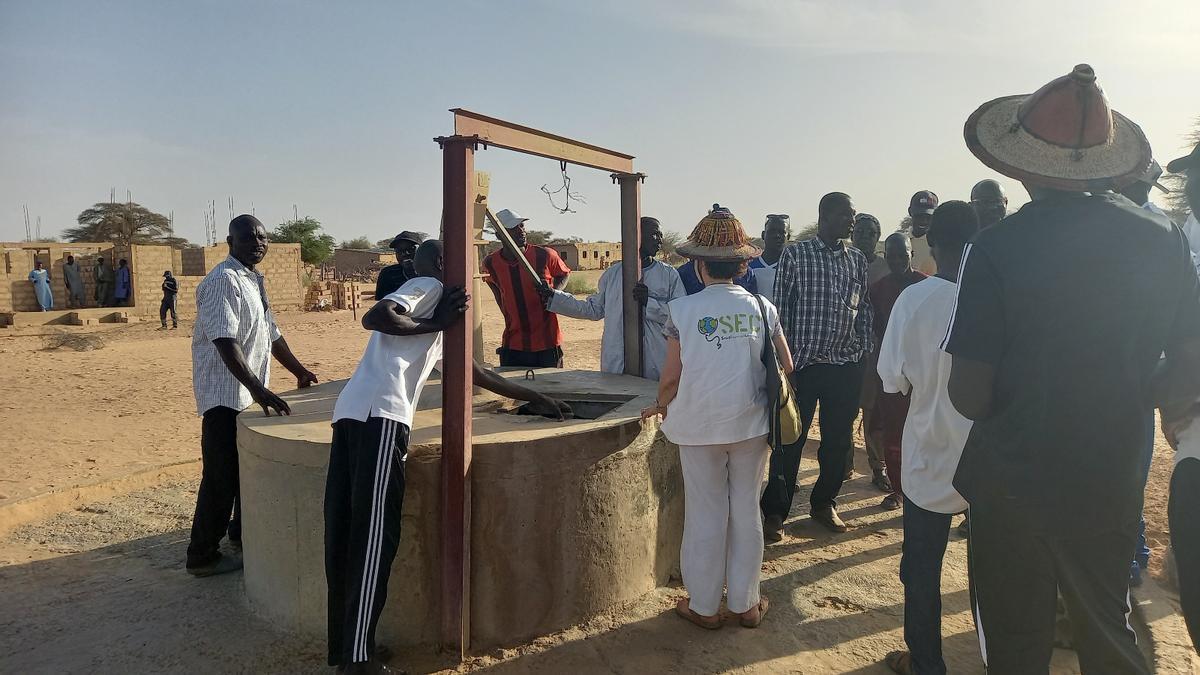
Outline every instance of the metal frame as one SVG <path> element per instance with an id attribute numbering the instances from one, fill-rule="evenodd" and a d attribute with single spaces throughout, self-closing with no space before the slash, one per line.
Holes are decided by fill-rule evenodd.
<path id="1" fill-rule="evenodd" d="M 444 284 L 468 288 L 475 272 L 472 220 L 474 211 L 471 188 L 474 180 L 474 151 L 491 146 L 611 172 L 614 183 L 620 184 L 623 300 L 625 374 L 642 375 L 642 309 L 631 292 L 640 279 L 640 186 L 646 176 L 634 172 L 632 156 L 462 109 L 454 108 L 455 135 L 435 138 L 443 153 L 443 198 Z M 442 381 L 443 399 L 441 475 L 442 499 L 441 598 L 441 641 L 444 648 L 457 650 L 461 660 L 470 647 L 470 549 L 473 325 L 475 308 L 470 307 L 465 317 L 445 332 Z"/>

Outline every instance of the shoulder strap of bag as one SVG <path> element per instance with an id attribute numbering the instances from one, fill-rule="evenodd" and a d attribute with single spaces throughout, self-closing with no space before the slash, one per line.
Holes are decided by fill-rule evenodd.
<path id="1" fill-rule="evenodd" d="M 772 341 L 772 332 L 771 328 L 768 324 L 768 319 L 765 312 L 765 306 L 760 295 L 754 293 L 753 295 L 760 310 L 760 314 L 764 330 L 763 361 L 769 367 L 773 365 L 774 357 L 774 351 Z"/>

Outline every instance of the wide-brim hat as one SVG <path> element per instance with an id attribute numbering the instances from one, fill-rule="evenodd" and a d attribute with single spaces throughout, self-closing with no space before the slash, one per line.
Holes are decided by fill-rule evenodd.
<path id="1" fill-rule="evenodd" d="M 1144 177 L 1151 161 L 1151 149 L 1145 135 L 1137 124 L 1110 108 L 1092 68 L 1085 64 L 1075 67 L 1071 73 L 1050 82 L 1033 94 L 1001 97 L 983 104 L 968 119 L 963 130 L 969 150 L 986 165 L 1000 173 L 1029 184 L 1070 191 L 1120 190 Z"/>
<path id="2" fill-rule="evenodd" d="M 690 259 L 712 261 L 743 261 L 752 259 L 761 255 L 762 250 L 752 244 L 738 219 L 727 209 L 714 205 L 713 209 L 697 225 L 684 243 L 676 247 L 679 254 Z"/>

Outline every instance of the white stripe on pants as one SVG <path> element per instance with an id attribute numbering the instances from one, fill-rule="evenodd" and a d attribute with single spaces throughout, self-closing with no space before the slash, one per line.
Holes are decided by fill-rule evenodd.
<path id="1" fill-rule="evenodd" d="M 718 613 L 723 589 L 728 586 L 728 607 L 731 612 L 742 613 L 757 605 L 759 598 L 759 583 L 764 544 L 759 500 L 769 454 L 765 435 L 735 443 L 704 446 L 680 446 L 680 456 L 685 489 L 685 507 L 684 530 L 681 551 L 681 570 L 693 612 L 709 617 Z"/>

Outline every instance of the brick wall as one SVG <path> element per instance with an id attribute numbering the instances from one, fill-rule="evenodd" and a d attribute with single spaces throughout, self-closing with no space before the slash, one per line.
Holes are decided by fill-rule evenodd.
<path id="1" fill-rule="evenodd" d="M 74 255 L 80 264 L 85 287 L 85 301 L 93 305 L 92 266 L 97 255 L 104 255 L 111 265 L 113 244 L 103 243 L 32 243 L 22 242 L 0 244 L 5 250 L 0 272 L 8 272 L 0 277 L 0 312 L 13 311 L 38 311 L 40 308 L 28 277 L 36 257 L 50 273 L 52 291 L 55 309 L 67 308 L 67 292 L 62 269 L 68 255 Z"/>
<path id="2" fill-rule="evenodd" d="M 132 272 L 131 279 L 133 290 L 133 305 L 138 307 L 141 314 L 146 308 L 156 312 L 162 298 L 161 287 L 164 271 L 170 270 L 174 273 L 179 272 L 174 267 L 174 250 L 165 246 L 147 246 L 139 245 L 133 247 L 131 263 Z"/>

